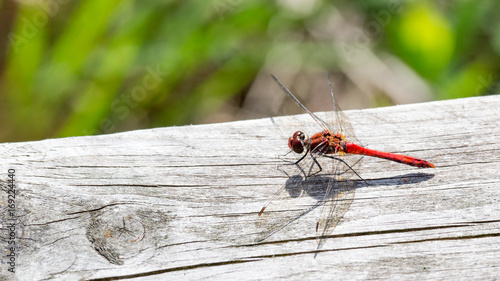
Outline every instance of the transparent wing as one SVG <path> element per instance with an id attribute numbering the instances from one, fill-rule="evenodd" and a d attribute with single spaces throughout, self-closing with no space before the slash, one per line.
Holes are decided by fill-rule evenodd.
<path id="1" fill-rule="evenodd" d="M 317 250 L 320 250 L 325 242 L 326 237 L 332 233 L 338 224 L 340 220 L 348 210 L 355 197 L 355 190 L 357 187 L 358 180 L 340 180 L 338 178 L 330 178 L 325 196 L 322 207 L 319 219 L 318 220 L 316 230 L 316 234 L 318 243 Z"/>
<path id="2" fill-rule="evenodd" d="M 340 133 L 344 135 L 348 141 L 355 143 L 359 145 L 362 145 L 355 135 L 353 128 L 349 119 L 343 112 L 337 103 L 333 92 L 332 85 L 330 79 L 329 73 L 327 71 L 327 78 L 329 86 L 331 98 L 332 99 L 333 111 L 331 111 L 329 123 L 330 123 L 335 131 Z"/>
<path id="3" fill-rule="evenodd" d="M 298 163 L 294 162 L 301 158 L 295 157 L 292 161 L 287 164 L 280 166 L 280 170 L 289 177 L 286 182 L 265 204 L 259 213 L 258 227 L 261 231 L 256 239 L 256 243 L 262 241 L 300 218 L 320 206 L 323 201 L 330 177 L 331 176 L 324 172 L 332 169 L 323 169 L 332 163 L 331 159 L 315 156 L 308 152 L 303 153 L 304 158 Z M 321 153 L 322 149 L 317 152 Z"/>
<path id="4" fill-rule="evenodd" d="M 321 248 L 325 242 L 326 236 L 330 235 L 338 224 L 340 220 L 346 213 L 354 199 L 355 195 L 355 189 L 367 184 L 357 173 L 353 168 L 357 165 L 360 159 L 352 157 L 349 155 L 338 155 L 332 156 L 323 154 L 321 158 L 330 160 L 329 164 L 325 170 L 331 175 L 329 178 L 322 202 L 321 210 L 316 227 L 316 234 L 318 242 L 317 251 Z"/>
<path id="5" fill-rule="evenodd" d="M 289 97 L 296 102 L 296 104 L 309 114 L 323 130 L 330 130 L 330 128 L 327 123 L 322 120 L 322 119 L 318 117 L 308 109 L 292 94 L 290 90 L 283 85 L 281 81 L 279 81 L 273 74 L 272 77 L 277 83 L 280 87 L 283 92 Z"/>
<path id="6" fill-rule="evenodd" d="M 256 225 L 259 230 L 254 242 L 261 242 L 301 218 L 321 205 L 320 195 L 313 195 L 310 190 L 319 190 L 326 185 L 327 180 L 320 177 L 304 178 L 299 175 L 294 175 L 289 178 L 268 203 L 266 203 L 265 208 L 262 210 Z"/>

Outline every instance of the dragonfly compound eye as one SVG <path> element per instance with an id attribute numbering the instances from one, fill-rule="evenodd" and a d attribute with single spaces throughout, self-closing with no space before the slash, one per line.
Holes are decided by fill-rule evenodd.
<path id="1" fill-rule="evenodd" d="M 304 133 L 300 131 L 296 131 L 291 138 L 296 139 L 303 140 L 305 139 L 305 135 Z"/>
<path id="2" fill-rule="evenodd" d="M 292 137 L 289 138 L 288 144 L 291 150 L 292 150 L 295 152 L 300 154 L 301 153 L 304 151 L 304 146 L 305 134 L 299 131 L 298 131 L 294 133 Z"/>

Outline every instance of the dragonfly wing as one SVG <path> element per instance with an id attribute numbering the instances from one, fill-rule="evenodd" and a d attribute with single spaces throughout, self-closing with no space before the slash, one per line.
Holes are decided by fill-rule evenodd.
<path id="1" fill-rule="evenodd" d="M 328 184 L 328 188 L 325 197 L 324 202 L 317 225 L 317 236 L 318 244 L 317 251 L 321 248 L 325 242 L 325 238 L 332 233 L 342 217 L 345 215 L 354 199 L 355 195 L 355 189 L 356 187 L 353 181 L 338 181 L 337 179 L 331 178 Z"/>
<path id="2" fill-rule="evenodd" d="M 324 159 L 330 160 L 330 165 L 328 168 L 330 177 L 329 178 L 323 200 L 323 203 L 316 228 L 316 233 L 318 244 L 317 251 L 321 248 L 325 242 L 326 236 L 330 235 L 338 224 L 340 220 L 348 210 L 355 197 L 355 189 L 366 185 L 366 181 L 360 178 L 352 167 L 356 166 L 360 159 L 351 157 L 353 155 L 344 155 L 337 156 L 333 159 L 325 155 Z"/>
<path id="3" fill-rule="evenodd" d="M 332 169 L 327 165 L 332 165 L 331 159 L 317 156 L 313 158 L 308 151 L 304 159 L 298 163 L 287 164 L 280 166 L 280 170 L 289 177 L 286 182 L 270 199 L 264 206 L 259 214 L 260 217 L 258 221 L 257 226 L 260 231 L 255 241 L 259 242 L 266 239 L 272 235 L 320 206 L 325 196 L 326 187 L 330 179 L 324 172 Z M 320 173 L 319 163 L 325 171 Z"/>
<path id="4" fill-rule="evenodd" d="M 299 219 L 308 213 L 320 206 L 320 201 L 308 195 L 305 191 L 312 188 L 313 185 L 320 185 L 322 183 L 312 182 L 300 175 L 302 172 L 297 171 L 295 175 L 291 176 L 286 182 L 263 208 L 256 223 L 257 234 L 253 242 L 261 242 Z"/>
<path id="5" fill-rule="evenodd" d="M 327 123 L 320 118 L 308 109 L 301 103 L 295 95 L 293 95 L 289 89 L 284 86 L 284 84 L 273 75 L 272 76 L 272 77 L 276 82 L 284 93 L 289 97 L 300 107 L 312 117 L 316 122 L 323 130 L 327 130 L 330 128 Z"/>
<path id="6" fill-rule="evenodd" d="M 327 77 L 331 96 L 333 105 L 333 111 L 331 111 L 329 123 L 334 127 L 332 131 L 338 132 L 344 135 L 349 141 L 357 144 L 362 145 L 357 138 L 355 134 L 350 121 L 348 117 L 346 116 L 338 105 L 336 101 L 329 75 L 327 70 Z"/>

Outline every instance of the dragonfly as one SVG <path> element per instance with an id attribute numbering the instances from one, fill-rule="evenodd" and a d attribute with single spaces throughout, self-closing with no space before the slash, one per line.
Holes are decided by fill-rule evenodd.
<path id="1" fill-rule="evenodd" d="M 320 215 L 316 223 L 317 254 L 325 242 L 325 238 L 331 234 L 353 201 L 355 188 L 367 185 L 366 181 L 362 179 L 355 169 L 364 156 L 381 158 L 420 168 L 435 168 L 435 165 L 425 160 L 405 155 L 375 150 L 363 147 L 355 135 L 350 122 L 336 103 L 329 75 L 327 71 L 328 82 L 332 101 L 333 109 L 330 113 L 330 123 L 326 122 L 308 109 L 279 79 L 272 75 L 272 77 L 286 95 L 290 98 L 312 118 L 321 130 L 310 137 L 300 130 L 295 131 L 292 136 L 288 138 L 288 146 L 291 152 L 301 155 L 299 159 L 290 164 L 298 167 L 299 173 L 304 175 L 304 177 L 297 175 L 289 177 L 289 181 L 276 192 L 263 206 L 258 215 L 263 218 L 268 212 L 270 216 L 275 215 L 275 218 L 269 220 L 267 224 L 269 228 L 257 241 L 262 241 L 292 222 L 315 209 L 321 207 Z M 318 201 L 304 210 L 292 205 L 288 207 L 276 206 L 269 211 L 274 201 L 285 201 L 284 190 L 292 186 L 301 186 L 316 187 L 315 197 Z M 329 164 L 326 172 L 322 175 L 323 168 L 320 162 Z M 319 193 L 317 185 L 323 185 Z"/>

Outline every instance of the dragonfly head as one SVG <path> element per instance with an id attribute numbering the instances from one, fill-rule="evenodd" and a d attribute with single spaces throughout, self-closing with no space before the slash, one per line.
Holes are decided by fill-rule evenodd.
<path id="1" fill-rule="evenodd" d="M 304 150 L 304 149 L 307 145 L 307 137 L 303 132 L 299 131 L 298 131 L 294 133 L 292 137 L 290 137 L 288 141 L 288 145 L 290 149 L 296 153 L 301 154 Z"/>

